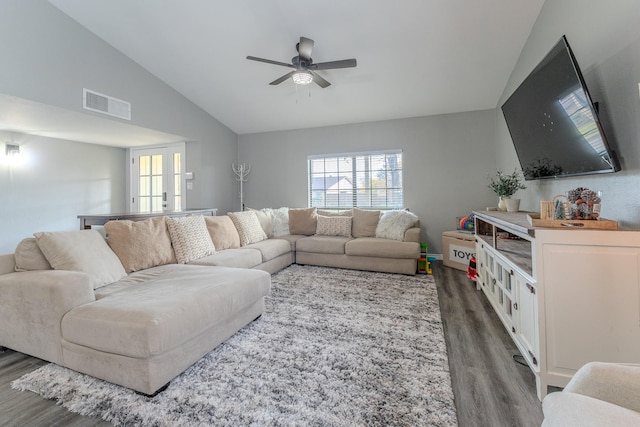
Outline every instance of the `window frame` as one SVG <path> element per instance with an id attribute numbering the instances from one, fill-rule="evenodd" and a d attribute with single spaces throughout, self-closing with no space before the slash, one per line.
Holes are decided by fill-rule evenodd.
<path id="1" fill-rule="evenodd" d="M 383 210 L 404 209 L 403 149 L 392 149 L 361 152 L 333 153 L 307 156 L 307 174 L 308 206 L 326 210 L 340 210 L 356 208 Z M 314 170 L 313 165 L 318 160 L 325 161 L 321 171 Z M 392 167 L 388 164 L 389 156 L 396 156 L 397 163 Z M 336 168 L 327 172 L 327 163 L 336 162 Z M 384 164 L 382 168 L 373 166 L 381 161 L 380 156 L 384 156 Z M 314 186 L 314 181 L 322 177 L 322 187 Z M 340 168 L 340 163 L 347 165 L 351 161 L 351 167 Z M 328 182 L 327 178 L 332 178 L 333 184 L 327 188 Z M 374 186 L 375 182 L 379 183 L 384 182 L 383 186 Z M 351 185 L 344 188 L 347 182 Z M 378 178 L 374 178 L 374 174 L 378 174 Z M 379 178 L 381 172 L 384 178 Z"/>

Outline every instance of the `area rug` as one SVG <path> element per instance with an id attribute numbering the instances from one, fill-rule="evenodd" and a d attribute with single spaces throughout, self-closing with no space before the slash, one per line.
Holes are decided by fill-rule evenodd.
<path id="1" fill-rule="evenodd" d="M 456 426 L 457 422 L 435 283 L 431 276 L 411 276 L 294 265 L 272 276 L 272 291 L 266 302 L 266 311 L 263 316 L 243 329 L 172 381 L 167 389 L 154 397 L 146 397 L 124 388 L 51 364 L 46 365 L 12 382 L 13 389 L 32 391 L 57 402 L 72 412 L 103 419 L 116 425 L 171 426 Z"/>

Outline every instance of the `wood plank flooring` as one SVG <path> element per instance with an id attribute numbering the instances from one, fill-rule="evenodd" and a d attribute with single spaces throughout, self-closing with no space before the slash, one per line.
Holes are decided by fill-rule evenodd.
<path id="1" fill-rule="evenodd" d="M 539 426 L 542 421 L 541 405 L 536 396 L 534 376 L 529 369 L 514 362 L 512 358 L 518 351 L 484 296 L 466 276 L 464 272 L 442 266 L 441 262 L 435 262 L 434 273 L 437 284 L 458 417 L 460 427 L 499 427 L 503 426 L 516 427 Z M 29 392 L 19 392 L 11 389 L 10 382 L 46 363 L 41 360 L 8 350 L 0 353 L 0 426 L 105 426 L 110 424 L 99 420 L 74 414 L 50 401 Z"/>
<path id="2" fill-rule="evenodd" d="M 468 279 L 465 272 L 444 266 L 439 262 L 435 262 L 434 275 L 437 285 L 458 418 L 459 427 L 489 426 L 494 427 L 517 427 L 540 426 L 543 417 L 540 403 L 536 395 L 535 378 L 530 369 L 515 362 L 512 357 L 520 353 L 482 292 L 475 290 L 475 283 Z"/>

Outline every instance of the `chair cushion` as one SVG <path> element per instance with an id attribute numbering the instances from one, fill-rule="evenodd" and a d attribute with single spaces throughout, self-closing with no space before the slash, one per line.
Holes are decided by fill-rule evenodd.
<path id="1" fill-rule="evenodd" d="M 640 426 L 640 413 L 600 400 L 574 393 L 566 392 L 555 392 L 546 396 L 543 403 L 544 420 L 541 427 L 585 427 L 608 426 L 625 427 Z"/>

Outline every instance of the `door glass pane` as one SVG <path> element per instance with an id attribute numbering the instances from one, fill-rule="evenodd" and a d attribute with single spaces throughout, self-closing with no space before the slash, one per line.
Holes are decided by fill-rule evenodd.
<path id="1" fill-rule="evenodd" d="M 149 176 L 140 176 L 139 181 L 140 181 L 139 190 L 139 195 L 142 197 L 147 197 L 151 195 L 151 188 L 150 184 L 151 180 Z"/>
<path id="2" fill-rule="evenodd" d="M 146 176 L 150 175 L 150 156 L 140 156 L 139 161 L 139 167 L 140 165 L 139 172 L 140 176 Z"/>
<path id="3" fill-rule="evenodd" d="M 140 211 L 142 212 L 146 212 L 150 211 L 150 198 L 148 197 L 140 197 L 139 201 Z"/>
<path id="4" fill-rule="evenodd" d="M 161 175 L 163 172 L 162 155 L 153 155 L 152 158 L 152 174 L 157 175 L 157 174 Z"/>

